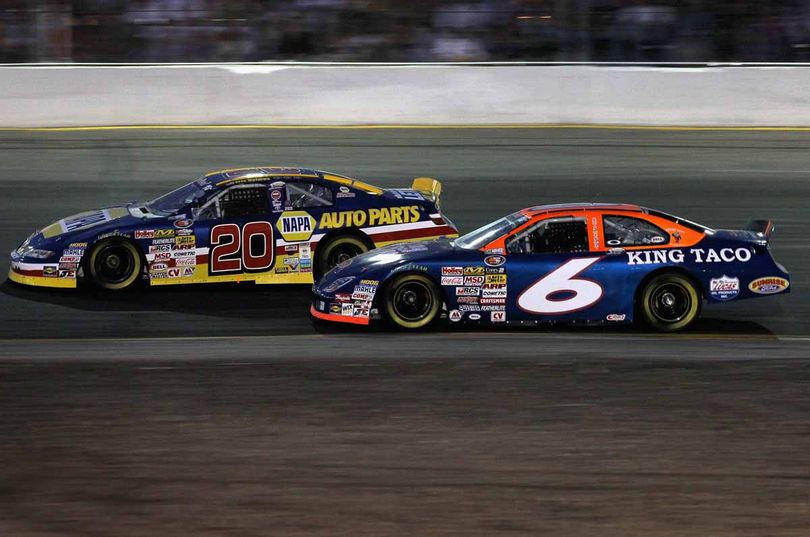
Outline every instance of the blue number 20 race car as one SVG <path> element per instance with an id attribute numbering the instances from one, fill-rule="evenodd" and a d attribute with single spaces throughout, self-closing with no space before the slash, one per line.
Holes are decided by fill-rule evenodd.
<path id="1" fill-rule="evenodd" d="M 326 172 L 294 168 L 250 168 L 213 172 L 154 200 L 81 213 L 58 221 L 33 234 L 11 253 L 10 279 L 21 284 L 73 288 L 82 277 L 102 289 L 117 290 L 128 288 L 145 277 L 151 285 L 245 281 L 260 283 L 308 283 L 339 263 L 368 250 L 392 243 L 458 236 L 455 226 L 439 213 L 440 183 L 432 178 L 416 178 L 410 189 L 383 189 L 350 178 Z"/>
<path id="2" fill-rule="evenodd" d="M 366 325 L 377 315 L 403 329 L 420 329 L 441 318 L 445 309 L 448 321 L 492 324 L 556 322 L 579 323 L 630 323 L 637 315 L 658 331 L 674 331 L 684 329 L 698 318 L 703 301 L 723 302 L 787 292 L 790 284 L 788 272 L 772 258 L 767 244 L 773 227 L 769 221 L 752 221 L 744 231 L 714 230 L 671 215 L 631 205 L 607 204 L 547 205 L 519 211 L 454 240 L 394 245 L 347 260 L 326 274 L 314 287 L 315 297 L 309 312 L 317 319 Z"/>

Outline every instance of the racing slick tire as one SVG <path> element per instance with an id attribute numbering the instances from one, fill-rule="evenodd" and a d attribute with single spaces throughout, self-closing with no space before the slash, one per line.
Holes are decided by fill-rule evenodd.
<path id="1" fill-rule="evenodd" d="M 641 293 L 639 306 L 642 317 L 647 324 L 654 329 L 663 332 L 673 332 L 683 330 L 692 324 L 699 316 L 702 304 L 701 294 L 694 283 L 685 275 L 673 273 L 659 275 L 651 279 L 644 287 Z"/>
<path id="2" fill-rule="evenodd" d="M 427 327 L 435 322 L 439 317 L 443 302 L 441 292 L 433 280 L 423 274 L 403 274 L 393 279 L 384 289 L 380 309 L 383 318 L 392 326 L 399 329 L 414 330 Z"/>
<path id="3" fill-rule="evenodd" d="M 327 272 L 339 264 L 353 257 L 369 251 L 372 247 L 367 241 L 357 235 L 349 234 L 345 234 L 334 237 L 321 247 L 320 244 L 316 251 L 314 273 L 316 281 Z"/>
<path id="4" fill-rule="evenodd" d="M 126 240 L 112 238 L 100 241 L 94 246 L 85 260 L 84 273 L 88 280 L 97 288 L 110 291 L 119 291 L 131 288 L 140 281 L 140 277 L 144 266 L 142 255 L 134 244 Z"/>

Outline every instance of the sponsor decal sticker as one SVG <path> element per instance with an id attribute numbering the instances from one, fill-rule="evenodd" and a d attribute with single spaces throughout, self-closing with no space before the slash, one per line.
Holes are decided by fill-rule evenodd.
<path id="1" fill-rule="evenodd" d="M 492 267 L 496 267 L 504 264 L 506 260 L 505 256 L 499 255 L 492 255 L 488 256 L 484 259 L 484 263 L 488 266 Z"/>
<path id="2" fill-rule="evenodd" d="M 154 238 L 161 238 L 174 237 L 175 235 L 175 230 L 173 229 L 160 229 L 154 231 Z"/>
<path id="3" fill-rule="evenodd" d="M 47 265 L 49 266 L 44 266 L 42 270 L 43 274 L 43 276 L 48 277 L 57 277 L 58 275 L 58 266 L 54 265 Z"/>
<path id="4" fill-rule="evenodd" d="M 457 298 L 457 303 L 462 304 L 478 304 L 480 299 L 476 296 L 462 296 Z"/>
<path id="5" fill-rule="evenodd" d="M 607 321 L 618 322 L 624 321 L 626 319 L 626 315 L 624 314 L 609 314 L 605 317 Z"/>
<path id="6" fill-rule="evenodd" d="M 186 236 L 193 235 L 194 231 L 191 229 L 177 229 L 175 234 L 177 235 L 175 236 Z"/>
<path id="7" fill-rule="evenodd" d="M 485 284 L 507 284 L 507 276 L 504 274 L 486 274 Z"/>
<path id="8" fill-rule="evenodd" d="M 448 317 L 451 322 L 457 322 L 461 321 L 462 318 L 462 314 L 460 310 L 454 309 L 449 312 Z"/>
<path id="9" fill-rule="evenodd" d="M 85 251 L 84 249 L 76 248 L 69 248 L 64 250 L 62 255 L 65 256 L 79 256 L 79 257 L 83 256 Z"/>
<path id="10" fill-rule="evenodd" d="M 339 198 L 354 198 L 355 194 L 346 186 L 340 186 L 336 197 Z"/>
<path id="11" fill-rule="evenodd" d="M 693 263 L 716 263 L 747 262 L 751 260 L 753 254 L 750 249 L 742 247 L 738 248 L 724 248 L 718 249 L 693 248 L 685 252 L 681 249 L 632 251 L 627 252 L 628 260 L 628 265 L 669 264 L 677 264 L 684 263 L 688 255 Z"/>
<path id="12" fill-rule="evenodd" d="M 463 276 L 464 272 L 463 267 L 441 267 L 441 276 Z"/>
<path id="13" fill-rule="evenodd" d="M 315 219 L 306 212 L 302 211 L 285 211 L 280 216 L 276 226 L 284 240 L 288 242 L 308 241 L 312 236 L 315 226 Z"/>
<path id="14" fill-rule="evenodd" d="M 421 216 L 417 205 L 403 207 L 375 208 L 366 210 L 344 211 L 323 213 L 319 225 L 321 229 L 327 229 L 345 227 L 360 227 L 410 223 L 419 221 Z"/>
<path id="15" fill-rule="evenodd" d="M 342 312 L 342 308 L 341 304 L 335 303 L 330 303 L 329 309 L 330 313 L 337 314 L 341 314 Z"/>
<path id="16" fill-rule="evenodd" d="M 341 306 L 341 311 L 340 313 L 345 316 L 354 316 L 354 304 L 350 303 L 343 303 Z"/>
<path id="17" fill-rule="evenodd" d="M 60 269 L 58 278 L 69 279 L 75 279 L 76 277 L 76 270 L 70 269 L 72 270 L 61 270 Z"/>
<path id="18" fill-rule="evenodd" d="M 171 245 L 165 244 L 161 244 L 159 245 L 150 245 L 149 248 L 149 253 L 163 252 L 167 252 L 171 251 Z"/>
<path id="19" fill-rule="evenodd" d="M 293 244 L 289 245 L 285 245 L 285 252 L 287 253 L 291 253 L 298 252 L 299 248 L 300 247 L 296 244 Z"/>
<path id="20" fill-rule="evenodd" d="M 786 290 L 789 286 L 789 281 L 780 277 L 762 277 L 764 278 L 759 278 L 753 281 L 749 284 L 749 288 L 752 292 L 765 295 L 768 294 L 775 294 Z"/>
<path id="21" fill-rule="evenodd" d="M 468 315 L 468 318 L 471 320 L 476 321 L 481 319 L 481 315 L 477 313 L 472 313 Z"/>
<path id="22" fill-rule="evenodd" d="M 81 260 L 81 256 L 72 256 L 67 255 L 60 257 L 59 262 L 62 263 L 79 263 Z"/>
<path id="23" fill-rule="evenodd" d="M 441 285 L 454 286 L 460 286 L 464 285 L 464 277 L 460 276 L 442 276 L 441 279 Z"/>
<path id="24" fill-rule="evenodd" d="M 187 228 L 193 225 L 193 220 L 189 219 L 179 219 L 174 221 L 174 226 L 177 228 Z"/>
<path id="25" fill-rule="evenodd" d="M 481 276 L 465 276 L 463 279 L 463 286 L 479 286 L 484 284 L 485 278 L 482 274 Z"/>
<path id="26" fill-rule="evenodd" d="M 162 270 L 166 270 L 168 268 L 168 264 L 164 262 L 158 262 L 156 263 L 152 263 L 150 270 L 158 271 Z"/>
<path id="27" fill-rule="evenodd" d="M 506 313 L 503 311 L 494 311 L 490 312 L 490 318 L 491 322 L 505 322 L 506 320 Z"/>
<path id="28" fill-rule="evenodd" d="M 739 278 L 732 278 L 724 275 L 719 278 L 710 279 L 710 296 L 716 300 L 725 301 L 732 300 L 738 296 L 740 289 L 740 285 Z"/>
<path id="29" fill-rule="evenodd" d="M 178 266 L 196 266 L 196 255 L 195 257 L 191 257 L 179 258 L 175 260 L 175 265 Z"/>
<path id="30" fill-rule="evenodd" d="M 175 244 L 179 246 L 180 245 L 192 245 L 196 244 L 196 241 L 194 236 L 179 236 L 175 238 Z"/>
<path id="31" fill-rule="evenodd" d="M 165 238 L 161 239 L 156 239 L 152 241 L 153 246 L 154 245 L 161 244 L 174 244 L 174 239 L 172 238 Z"/>
<path id="32" fill-rule="evenodd" d="M 465 276 L 469 276 L 474 275 L 476 276 L 485 274 L 485 270 L 484 267 L 464 267 L 464 271 L 463 272 Z"/>
<path id="33" fill-rule="evenodd" d="M 478 296 L 480 291 L 480 287 L 456 287 L 455 292 L 456 296 Z"/>

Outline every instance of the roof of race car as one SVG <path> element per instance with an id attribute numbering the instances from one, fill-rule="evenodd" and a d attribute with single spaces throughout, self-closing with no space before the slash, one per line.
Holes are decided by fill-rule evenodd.
<path id="1" fill-rule="evenodd" d="M 560 211 L 585 210 L 617 210 L 637 212 L 641 212 L 644 210 L 639 206 L 630 204 L 612 203 L 569 203 L 567 204 L 555 204 L 535 206 L 528 208 L 523 211 L 527 216 L 532 217 L 544 213 Z"/>
<path id="2" fill-rule="evenodd" d="M 221 170 L 208 173 L 203 177 L 203 181 L 218 188 L 223 188 L 237 184 L 266 182 L 285 178 L 308 179 L 312 180 L 319 179 L 350 186 L 372 194 L 383 194 L 382 189 L 354 179 L 334 173 L 304 168 L 288 167 L 252 167 L 248 168 L 238 168 Z"/>

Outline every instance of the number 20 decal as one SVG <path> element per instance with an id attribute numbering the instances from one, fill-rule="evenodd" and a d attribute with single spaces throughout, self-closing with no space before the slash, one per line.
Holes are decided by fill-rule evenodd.
<path id="1" fill-rule="evenodd" d="M 598 283 L 592 280 L 575 277 L 598 261 L 600 257 L 587 258 L 571 259 L 556 269 L 550 272 L 523 291 L 517 301 L 518 307 L 527 312 L 538 314 L 558 314 L 574 312 L 591 306 L 600 300 L 603 294 L 603 289 Z M 564 295 L 560 298 L 555 298 L 555 295 Z"/>
<path id="2" fill-rule="evenodd" d="M 209 269 L 210 273 L 252 272 L 267 270 L 273 266 L 275 249 L 272 224 L 265 221 L 245 223 L 241 229 L 237 224 L 231 223 L 212 226 L 210 234 L 210 260 Z M 262 246 L 258 249 L 255 238 L 261 237 Z"/>

